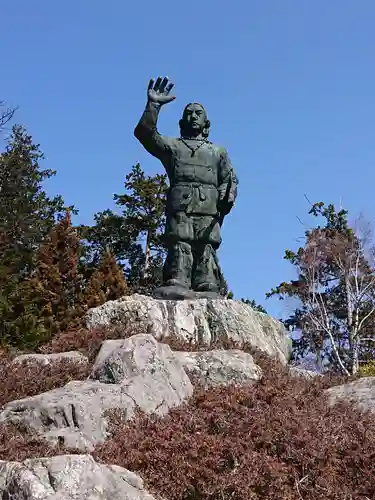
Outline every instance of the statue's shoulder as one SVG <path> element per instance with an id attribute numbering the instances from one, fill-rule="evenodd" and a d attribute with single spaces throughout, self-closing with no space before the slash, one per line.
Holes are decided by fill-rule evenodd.
<path id="1" fill-rule="evenodd" d="M 179 137 L 168 137 L 169 144 L 175 149 L 181 147 L 182 143 L 181 142 L 181 138 Z"/>
<path id="2" fill-rule="evenodd" d="M 211 141 L 207 141 L 207 145 L 219 155 L 225 155 L 227 154 L 227 150 L 222 146 L 217 144 L 212 143 Z"/>
<path id="3" fill-rule="evenodd" d="M 165 148 L 170 151 L 172 151 L 178 148 L 178 139 L 174 137 L 164 135 L 160 135 L 160 136 Z"/>
<path id="4" fill-rule="evenodd" d="M 211 146 L 214 150 L 218 157 L 219 157 L 222 159 L 227 160 L 228 156 L 229 156 L 228 153 L 227 149 L 223 146 L 221 145 L 211 143 Z"/>

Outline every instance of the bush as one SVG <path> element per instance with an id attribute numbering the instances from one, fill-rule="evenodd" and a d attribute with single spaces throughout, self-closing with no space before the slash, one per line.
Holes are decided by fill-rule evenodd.
<path id="1" fill-rule="evenodd" d="M 2 385 L 0 395 L 0 407 L 11 401 L 36 395 L 63 386 L 70 381 L 75 380 L 85 380 L 90 373 L 91 367 L 81 363 L 64 360 L 54 363 L 50 365 L 42 366 L 36 363 L 30 362 L 23 364 L 12 364 L 10 357 L 2 356 L 0 359 L 0 378 Z"/>
<path id="2" fill-rule="evenodd" d="M 114 327 L 110 328 L 102 327 L 104 328 L 99 327 L 91 330 L 83 328 L 73 330 L 69 330 L 62 332 L 56 336 L 53 340 L 39 348 L 39 352 L 44 353 L 54 353 L 65 352 L 74 350 L 80 352 L 88 357 L 90 362 L 94 362 L 102 344 L 105 340 L 127 338 L 137 333 L 134 328 Z"/>
<path id="3" fill-rule="evenodd" d="M 358 371 L 358 376 L 361 377 L 371 377 L 375 376 L 375 361 L 370 361 L 361 365 Z"/>
<path id="4" fill-rule="evenodd" d="M 130 422 L 124 423 L 115 411 L 112 415 L 112 437 L 94 451 L 94 457 L 101 462 L 120 465 L 142 475 L 148 489 L 166 500 L 250 500 L 254 499 L 285 500 L 330 500 L 375 498 L 375 423 L 372 417 L 344 404 L 329 407 L 323 393 L 324 389 L 347 381 L 344 377 L 319 377 L 312 379 L 291 376 L 288 368 L 245 345 L 243 349 L 252 354 L 264 371 L 264 378 L 255 385 L 221 387 L 205 390 L 196 385 L 193 397 L 185 405 L 175 409 L 163 418 L 139 414 Z M 0 353 L 0 373 L 3 383 L 0 406 L 11 400 L 29 396 L 64 385 L 71 379 L 86 379 L 91 367 L 64 361 L 51 366 L 42 367 L 31 364 L 18 366 L 12 365 L 8 353 Z M 79 452 L 61 447 L 54 448 L 23 429 L 8 425 L 0 425 L 0 455 L 3 460 L 23 460 L 27 458 Z M 72 350 L 84 351 L 93 360 L 103 339 L 128 337 L 136 333 L 132 328 L 66 331 L 44 347 L 45 351 L 54 352 Z M 205 350 L 209 347 L 170 340 L 171 347 L 177 350 Z M 232 348 L 238 347 L 231 341 L 210 347 Z"/>
<path id="5" fill-rule="evenodd" d="M 54 353 L 65 352 L 75 350 L 80 352 L 89 357 L 90 362 L 93 362 L 103 342 L 110 339 L 124 339 L 140 333 L 147 333 L 140 330 L 136 323 L 128 326 L 121 326 L 99 327 L 93 329 L 79 328 L 65 331 L 60 333 L 53 339 L 39 348 L 38 351 L 42 353 Z M 210 345 L 201 344 L 177 339 L 173 337 L 162 339 L 163 343 L 167 344 L 175 351 L 205 351 L 215 349 L 240 349 L 251 354 L 257 353 L 258 351 L 248 344 L 240 344 L 228 339 L 220 339 L 216 342 Z M 262 359 L 262 355 L 259 351 L 258 355 Z M 266 363 L 268 358 L 266 356 Z"/>
<path id="6" fill-rule="evenodd" d="M 41 439 L 34 435 L 30 434 L 19 428 L 13 425 L 8 425 L 0 424 L 0 456 L 2 460 L 13 461 L 18 461 L 20 462 L 26 459 L 53 456 L 59 454 L 63 454 L 66 450 L 63 450 L 59 453 L 57 449 L 53 447 L 46 441 Z"/>
<path id="7" fill-rule="evenodd" d="M 2 382 L 2 389 L 0 393 L 0 407 L 5 406 L 8 402 L 36 395 L 63 386 L 71 380 L 85 380 L 91 372 L 91 366 L 64 360 L 50 365 L 42 366 L 36 363 L 30 362 L 23 364 L 13 364 L 7 352 L 1 351 L 0 356 L 0 378 Z M 0 424 L 0 456 L 2 460 L 17 461 L 22 461 L 29 458 L 43 457 L 66 453 L 70 451 L 63 448 L 56 448 L 21 426 Z"/>
<path id="8" fill-rule="evenodd" d="M 207 390 L 197 387 L 189 403 L 172 411 L 163 418 L 140 415 L 128 425 L 113 415 L 113 437 L 95 451 L 94 455 L 99 461 L 119 465 L 141 474 L 150 490 L 167 500 L 193 499 L 205 500 L 248 499 L 291 500 L 330 500 L 375 498 L 375 464 L 373 458 L 375 454 L 375 423 L 372 417 L 343 404 L 329 407 L 322 390 L 343 380 L 320 377 L 318 381 L 289 376 L 288 370 L 269 360 L 264 378 L 259 384 L 240 387 L 223 387 Z"/>

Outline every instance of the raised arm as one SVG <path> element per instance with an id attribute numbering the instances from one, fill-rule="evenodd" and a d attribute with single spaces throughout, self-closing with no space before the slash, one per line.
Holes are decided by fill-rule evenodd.
<path id="1" fill-rule="evenodd" d="M 161 106 L 175 99 L 175 97 L 168 95 L 174 85 L 173 83 L 168 83 L 168 77 L 163 78 L 159 77 L 154 84 L 154 79 L 151 79 L 148 86 L 147 95 L 148 98 L 146 106 L 141 118 L 134 131 L 135 136 L 149 153 L 162 160 L 165 152 L 168 148 L 168 138 L 160 135 L 157 129 L 157 122 L 159 113 Z"/>

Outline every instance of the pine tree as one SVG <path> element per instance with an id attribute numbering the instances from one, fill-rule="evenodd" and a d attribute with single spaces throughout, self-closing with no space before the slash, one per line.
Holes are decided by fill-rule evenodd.
<path id="1" fill-rule="evenodd" d="M 123 207 L 123 215 L 127 221 L 128 225 L 134 228 L 137 238 L 144 238 L 144 254 L 145 258 L 142 273 L 142 278 L 146 277 L 151 264 L 152 257 L 157 257 L 164 253 L 164 246 L 162 242 L 162 236 L 165 225 L 165 215 L 166 199 L 168 188 L 167 179 L 166 175 L 147 176 L 137 163 L 126 177 L 125 188 L 127 192 L 121 195 L 116 194 L 114 198 L 119 206 Z"/>
<path id="2" fill-rule="evenodd" d="M 20 126 L 14 126 L 8 140 L 5 151 L 0 155 L 0 320 L 1 342 L 11 342 L 16 343 L 22 340 L 26 330 L 35 331 L 41 331 L 35 304 L 25 304 L 24 295 L 26 285 L 24 281 L 30 278 L 35 268 L 36 257 L 39 246 L 54 225 L 57 218 L 63 213 L 64 205 L 62 196 L 48 197 L 42 186 L 43 182 L 53 176 L 55 172 L 51 170 L 42 170 L 40 166 L 43 156 L 38 145 L 33 143 L 31 136 Z"/>
<path id="3" fill-rule="evenodd" d="M 44 291 L 46 310 L 52 312 L 53 332 L 67 328 L 74 317 L 75 311 L 75 305 L 79 302 L 80 298 L 82 279 L 78 271 L 78 262 L 80 243 L 78 235 L 72 224 L 70 211 L 68 210 L 65 215 L 55 226 L 44 244 L 40 248 L 35 275 L 33 279 Z"/>
<path id="4" fill-rule="evenodd" d="M 65 215 L 57 222 L 38 251 L 35 269 L 30 278 L 25 279 L 21 284 L 22 293 L 18 305 L 18 334 L 17 343 L 25 343 L 34 346 L 49 339 L 56 333 L 69 327 L 74 322 L 79 311 L 77 306 L 81 301 L 82 278 L 78 271 L 78 260 L 80 243 L 78 235 L 72 224 L 70 211 L 68 209 Z"/>
<path id="5" fill-rule="evenodd" d="M 122 214 L 116 214 L 110 209 L 95 215 L 95 226 L 83 228 L 82 233 L 87 242 L 87 265 L 95 267 L 102 252 L 109 246 L 118 262 L 124 263 L 126 267 L 125 273 L 129 284 L 134 290 L 146 293 L 151 289 L 161 283 L 163 262 L 165 253 L 162 237 L 164 231 L 166 198 L 168 187 L 166 175 L 147 176 L 138 163 L 125 178 L 125 194 L 114 194 L 115 203 L 122 209 Z"/>
<path id="6" fill-rule="evenodd" d="M 104 252 L 98 268 L 93 273 L 85 290 L 83 302 L 87 309 L 89 308 L 96 307 L 110 300 L 115 300 L 127 294 L 129 290 L 127 284 L 123 271 L 120 265 L 118 265 L 114 256 L 108 247 Z"/>
<path id="7" fill-rule="evenodd" d="M 64 212 L 64 203 L 61 195 L 50 198 L 42 188 L 42 182 L 56 174 L 52 169 L 41 170 L 40 165 L 43 155 L 38 145 L 33 143 L 32 139 L 21 126 L 14 126 L 5 151 L 0 157 L 0 209 L 1 261 L 7 263 L 8 268 L 4 275 L 15 274 L 23 277 L 28 275 L 32 270 L 36 250 L 54 225 L 56 218 Z"/>

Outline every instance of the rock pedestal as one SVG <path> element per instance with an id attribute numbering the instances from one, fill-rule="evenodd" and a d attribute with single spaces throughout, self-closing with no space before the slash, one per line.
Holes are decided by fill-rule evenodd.
<path id="1" fill-rule="evenodd" d="M 282 323 L 263 313 L 256 311 L 248 305 L 238 301 L 223 299 L 211 299 L 203 298 L 191 300 L 162 300 L 136 294 L 131 296 L 126 296 L 118 300 L 108 302 L 88 312 L 85 321 L 88 328 L 104 327 L 114 325 L 128 327 L 136 327 L 137 331 L 150 334 L 160 341 L 170 337 L 193 343 L 209 345 L 221 340 L 231 340 L 239 344 L 246 343 L 265 352 L 271 356 L 278 358 L 282 363 L 286 364 L 290 357 L 290 340 Z"/>

